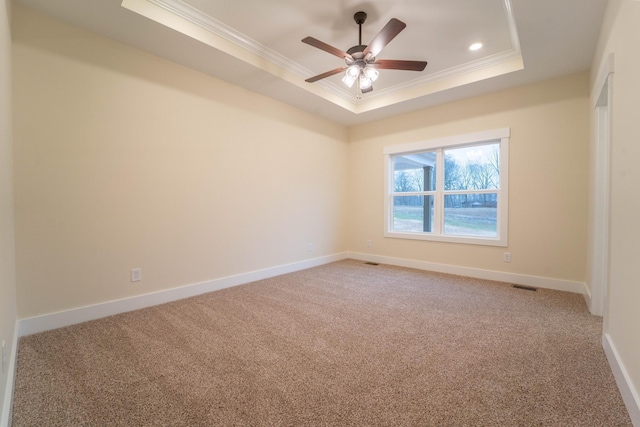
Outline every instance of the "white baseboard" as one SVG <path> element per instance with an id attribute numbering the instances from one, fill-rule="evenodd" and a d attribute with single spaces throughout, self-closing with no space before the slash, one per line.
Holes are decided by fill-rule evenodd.
<path id="1" fill-rule="evenodd" d="M 603 316 L 597 308 L 593 306 L 594 302 L 592 298 L 591 292 L 588 286 L 587 287 L 585 283 L 585 292 L 583 296 L 591 314 L 602 317 Z"/>
<path id="2" fill-rule="evenodd" d="M 17 353 L 19 334 L 19 323 L 16 321 L 13 338 L 11 345 L 11 350 L 9 354 L 8 364 L 7 379 L 4 397 L 4 401 L 2 403 L 2 410 L 0 418 L 0 427 L 9 427 L 12 423 L 12 407 L 15 384 L 17 365 Z"/>
<path id="3" fill-rule="evenodd" d="M 551 289 L 589 295 L 585 283 L 509 273 L 413 260 L 353 252 L 347 252 L 316 258 L 208 281 L 137 296 L 38 316 L 19 320 L 19 337 L 97 319 L 109 316 L 178 300 L 226 288 L 305 269 L 348 258 L 445 273 Z"/>
<path id="4" fill-rule="evenodd" d="M 496 281 L 569 292 L 587 295 L 588 291 L 585 283 L 565 280 L 497 271 L 466 267 L 415 260 L 354 252 L 347 252 L 347 258 L 380 263 L 443 273 Z"/>
<path id="5" fill-rule="evenodd" d="M 189 285 L 137 296 L 43 315 L 19 320 L 19 336 L 23 336 L 97 319 L 113 315 L 174 301 L 214 291 L 305 269 L 345 259 L 346 253 L 340 253 L 332 255 L 325 256 L 241 274 Z"/>
<path id="6" fill-rule="evenodd" d="M 635 389 L 626 369 L 620 358 L 616 348 L 611 338 L 608 334 L 603 334 L 602 343 L 605 353 L 626 407 L 632 422 L 635 427 L 640 427 L 640 393 Z"/>
<path id="7" fill-rule="evenodd" d="M 364 261 L 368 261 L 477 278 L 577 293 L 588 296 L 588 290 L 585 283 L 557 279 L 457 266 L 354 252 L 346 252 L 297 262 L 180 287 L 113 301 L 43 315 L 19 320 L 19 337 L 58 328 L 165 303 L 259 280 L 313 267 L 348 258 Z"/>

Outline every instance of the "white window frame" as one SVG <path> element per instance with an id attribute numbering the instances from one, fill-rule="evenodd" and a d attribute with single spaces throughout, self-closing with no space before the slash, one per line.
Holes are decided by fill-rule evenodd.
<path id="1" fill-rule="evenodd" d="M 389 146 L 383 148 L 384 161 L 385 191 L 384 209 L 385 213 L 385 225 L 384 236 L 391 238 L 413 239 L 468 244 L 507 247 L 508 243 L 508 200 L 509 150 L 510 128 L 496 129 L 448 137 Z M 465 146 L 480 145 L 484 143 L 500 143 L 500 187 L 497 191 L 497 237 L 467 236 L 444 234 L 443 230 L 444 222 L 444 157 L 441 153 L 446 149 L 457 148 Z M 430 232 L 402 232 L 393 230 L 393 197 L 394 193 L 393 160 L 394 156 L 417 153 L 426 151 L 437 151 L 436 178 L 436 188 L 434 196 L 434 230 Z M 474 190 L 470 193 L 482 193 L 484 190 Z M 402 193 L 409 196 L 414 193 Z"/>

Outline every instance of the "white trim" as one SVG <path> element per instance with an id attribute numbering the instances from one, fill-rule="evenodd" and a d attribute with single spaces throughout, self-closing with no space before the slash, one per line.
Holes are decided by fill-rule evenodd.
<path id="1" fill-rule="evenodd" d="M 11 350 L 9 355 L 9 359 L 5 392 L 4 396 L 4 400 L 2 403 L 2 411 L 0 421 L 0 427 L 9 427 L 12 423 L 12 407 L 15 386 L 15 382 L 17 367 L 17 353 L 19 334 L 19 324 L 17 320 L 14 329 L 13 339 L 11 345 Z"/>
<path id="2" fill-rule="evenodd" d="M 590 272 L 590 285 L 593 297 L 590 311 L 595 315 L 604 316 L 606 312 L 608 283 L 609 279 L 609 244 L 610 200 L 610 108 L 608 104 L 596 107 L 595 115 L 596 127 L 595 131 L 594 168 L 594 199 L 592 209 L 593 214 L 591 259 Z"/>
<path id="3" fill-rule="evenodd" d="M 592 88 L 591 93 L 595 93 L 600 94 L 602 89 L 605 85 L 609 75 L 615 72 L 615 53 L 611 52 L 607 57 L 607 60 L 603 63 L 595 79 L 594 84 Z M 592 108 L 596 108 L 600 100 L 600 96 L 592 98 Z"/>
<path id="4" fill-rule="evenodd" d="M 417 240 L 442 242 L 485 246 L 508 247 L 507 241 L 508 240 L 494 237 L 486 237 L 478 236 L 470 237 L 458 235 L 441 234 L 437 234 L 437 230 L 442 230 L 442 224 L 434 222 L 434 233 L 412 232 L 385 231 L 383 236 L 391 238 Z M 436 209 L 442 209 L 442 203 L 439 203 L 436 207 Z M 442 213 L 437 217 L 443 220 Z M 393 220 L 389 217 L 389 221 Z"/>
<path id="5" fill-rule="evenodd" d="M 432 230 L 434 236 L 444 236 L 444 196 L 442 191 L 438 191 L 434 196 L 434 220 L 433 222 L 434 226 Z M 436 189 L 440 189 L 438 183 L 445 183 L 445 157 L 442 153 L 442 149 L 440 147 L 436 152 Z M 390 225 L 386 230 L 388 233 L 392 228 L 392 223 L 394 220 L 393 208 L 385 211 L 391 217 L 389 221 Z M 394 177 L 390 176 L 390 183 L 394 186 Z M 393 199 L 391 196 L 389 202 L 393 204 Z M 395 188 L 393 186 L 389 188 L 389 192 Z"/>
<path id="6" fill-rule="evenodd" d="M 427 140 L 423 141 L 418 141 L 388 146 L 383 147 L 383 154 L 387 154 L 391 155 L 401 153 L 417 152 L 437 148 L 476 143 L 478 144 L 489 141 L 497 140 L 510 137 L 510 127 L 501 128 L 476 132 Z"/>
<path id="7" fill-rule="evenodd" d="M 423 77 L 411 80 L 380 90 L 375 91 L 365 99 L 360 100 L 360 103 L 365 104 L 372 103 L 373 100 L 386 97 L 402 91 L 411 90 L 441 82 L 459 80 L 466 76 L 478 74 L 484 71 L 496 68 L 516 62 L 522 64 L 522 56 L 520 51 L 512 48 L 508 50 L 491 55 L 478 60 L 469 62 L 453 67 L 436 72 L 428 74 Z M 518 70 L 523 69 L 523 66 L 518 66 Z M 512 69 L 507 72 L 512 72 Z"/>
<path id="8" fill-rule="evenodd" d="M 237 43 L 245 36 L 240 33 L 220 35 L 226 31 L 222 28 L 217 28 L 215 32 L 197 23 L 201 19 L 207 19 L 202 16 L 188 16 L 190 6 L 182 2 L 171 0 L 164 2 L 152 2 L 152 0 L 122 0 L 121 6 L 129 10 L 194 39 L 268 73 L 272 74 L 298 87 L 323 98 L 332 103 L 355 113 L 355 107 L 352 101 L 339 93 L 337 94 L 330 91 L 324 86 L 305 82 L 301 76 L 278 64 L 276 58 L 272 56 L 273 61 L 255 53 L 245 45 Z M 184 16 L 177 14 L 174 10 L 167 8 L 169 3 L 180 10 L 180 2 L 183 6 L 180 11 L 188 14 Z M 203 25 L 211 24 L 215 26 L 215 19 Z"/>
<path id="9" fill-rule="evenodd" d="M 632 422 L 633 426 L 640 426 L 640 393 L 635 388 L 627 370 L 621 360 L 610 335 L 605 333 L 602 338 L 602 345 L 616 381 L 617 385 L 622 397 Z"/>
<path id="10" fill-rule="evenodd" d="M 291 60 L 272 49 L 227 25 L 185 2 L 181 0 L 146 0 L 151 3 L 168 11 L 191 23 L 223 38 L 249 52 L 299 76 L 306 78 L 318 74 Z M 353 95 L 342 87 L 328 81 L 322 81 L 317 83 L 325 89 L 349 102 L 353 102 Z"/>
<path id="11" fill-rule="evenodd" d="M 345 252 L 336 254 L 320 257 L 236 275 L 137 296 L 96 304 L 19 320 L 19 335 L 23 336 L 58 328 L 135 310 L 170 302 L 247 283 L 297 271 L 341 260 L 346 258 Z"/>
<path id="12" fill-rule="evenodd" d="M 512 44 L 512 49 L 519 53 L 521 52 L 521 50 L 515 17 L 512 6 L 510 0 L 503 0 L 503 6 L 504 6 L 507 19 L 507 24 L 509 28 L 509 31 Z"/>
<path id="13" fill-rule="evenodd" d="M 584 296 L 585 302 L 591 313 L 592 314 L 594 314 L 592 310 L 592 306 L 593 302 L 592 301 L 592 297 L 591 292 L 588 286 L 585 286 L 585 292 L 583 296 Z"/>
<path id="14" fill-rule="evenodd" d="M 377 255 L 355 252 L 348 252 L 347 257 L 351 259 L 373 262 L 430 271 L 508 283 L 575 293 L 584 295 L 588 293 L 585 283 L 560 279 L 489 270 L 423 261 Z"/>
<path id="15" fill-rule="evenodd" d="M 592 101 L 594 110 L 592 128 L 593 134 L 591 150 L 592 155 L 591 164 L 591 183 L 593 196 L 590 202 L 591 221 L 589 225 L 591 238 L 589 252 L 590 257 L 589 274 L 589 285 L 592 296 L 589 307 L 592 314 L 602 316 L 604 320 L 603 332 L 607 332 L 607 317 L 609 269 L 610 187 L 611 174 L 610 169 L 611 147 L 612 95 L 613 85 L 612 81 L 614 68 L 615 56 L 611 52 L 603 65 L 596 79 L 597 91 L 591 91 L 594 95 Z"/>

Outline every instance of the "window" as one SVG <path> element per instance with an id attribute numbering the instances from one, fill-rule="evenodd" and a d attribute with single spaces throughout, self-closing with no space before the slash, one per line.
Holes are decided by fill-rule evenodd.
<path id="1" fill-rule="evenodd" d="M 508 145 L 510 133 L 509 128 L 500 129 L 434 140 L 391 146 L 384 149 L 386 183 L 385 194 L 385 236 L 390 237 L 500 246 L 507 246 L 508 204 Z"/>

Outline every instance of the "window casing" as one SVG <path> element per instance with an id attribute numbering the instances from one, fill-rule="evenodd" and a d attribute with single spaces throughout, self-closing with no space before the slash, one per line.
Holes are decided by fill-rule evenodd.
<path id="1" fill-rule="evenodd" d="M 427 240 L 506 247 L 508 230 L 508 152 L 510 128 L 504 128 L 488 131 L 385 147 L 383 151 L 385 166 L 385 237 Z"/>

